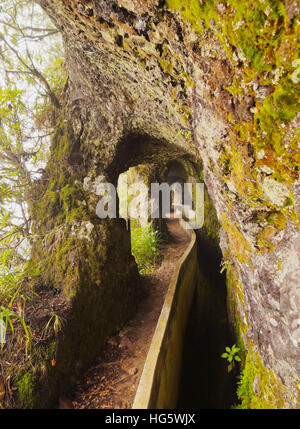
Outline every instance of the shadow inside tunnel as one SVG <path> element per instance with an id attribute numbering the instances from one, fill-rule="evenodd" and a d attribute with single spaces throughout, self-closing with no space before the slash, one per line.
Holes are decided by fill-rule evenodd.
<path id="1" fill-rule="evenodd" d="M 220 274 L 220 266 L 222 255 L 219 247 L 202 234 L 198 234 L 197 240 L 199 273 L 198 280 L 189 316 L 183 348 L 183 359 L 180 392 L 177 408 L 194 409 L 227 409 L 238 402 L 236 394 L 237 373 L 236 369 L 228 373 L 226 360 L 220 357 L 226 346 L 232 346 L 235 342 L 233 331 L 230 327 L 227 310 L 226 285 L 226 277 L 224 273 Z"/>

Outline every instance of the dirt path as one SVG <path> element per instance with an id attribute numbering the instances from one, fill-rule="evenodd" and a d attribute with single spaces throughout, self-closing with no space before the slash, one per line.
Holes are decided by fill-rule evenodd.
<path id="1" fill-rule="evenodd" d="M 86 409 L 95 408 L 126 409 L 131 408 L 135 395 L 151 341 L 167 290 L 177 262 L 183 254 L 189 243 L 189 238 L 176 219 L 169 219 L 167 223 L 170 239 L 168 243 L 163 249 L 163 261 L 159 268 L 152 274 L 142 276 L 143 285 L 146 291 L 146 297 L 140 304 L 137 312 L 134 318 L 130 320 L 124 328 L 108 340 L 101 352 L 100 356 L 94 364 L 81 379 L 77 381 L 76 389 L 66 398 L 60 398 L 60 408 L 67 408 Z"/>

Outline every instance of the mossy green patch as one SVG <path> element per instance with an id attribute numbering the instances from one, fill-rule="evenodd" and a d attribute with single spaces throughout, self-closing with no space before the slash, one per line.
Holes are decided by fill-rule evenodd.
<path id="1" fill-rule="evenodd" d="M 299 47 L 299 28 L 297 24 L 299 17 L 289 18 L 283 0 L 266 0 L 255 2 L 249 0 L 242 2 L 238 0 L 218 1 L 206 1 L 168 0 L 167 3 L 170 8 L 178 11 L 184 19 L 190 22 L 196 32 L 201 36 L 204 30 L 210 32 L 218 38 L 226 53 L 233 70 L 233 83 L 227 87 L 228 92 L 235 97 L 239 96 L 252 97 L 254 102 L 253 120 L 235 122 L 230 111 L 227 118 L 232 124 L 230 131 L 230 140 L 221 160 L 225 172 L 224 181 L 232 181 L 236 189 L 251 206 L 266 206 L 274 210 L 271 204 L 263 198 L 263 192 L 260 186 L 261 178 L 260 167 L 267 167 L 273 170 L 276 180 L 283 181 L 289 188 L 299 174 L 299 153 L 298 149 L 299 131 L 291 122 L 300 110 L 300 86 L 292 81 L 293 66 L 291 62 L 298 57 Z M 293 205 L 279 209 L 286 218 L 290 216 L 293 220 L 298 221 Z M 254 85 L 268 87 L 268 94 L 262 100 Z M 265 150 L 265 157 L 257 157 L 262 148 Z"/>
<path id="2" fill-rule="evenodd" d="M 241 263 L 250 261 L 249 256 L 253 249 L 249 243 L 244 237 L 240 230 L 229 220 L 229 216 L 225 212 L 222 216 L 221 223 L 227 233 L 228 240 L 233 253 Z"/>
<path id="3" fill-rule="evenodd" d="M 35 397 L 36 391 L 35 393 L 36 378 L 30 372 L 26 372 L 20 376 L 19 377 L 16 384 L 18 389 L 18 398 L 22 407 L 31 408 L 33 407 L 35 401 Z"/>
<path id="4" fill-rule="evenodd" d="M 276 87 L 274 92 L 272 94 L 265 98 L 263 105 L 256 117 L 260 122 L 262 129 L 267 131 L 269 127 L 269 123 L 264 116 L 264 115 L 268 116 L 269 120 L 274 121 L 291 121 L 296 116 L 300 109 L 300 91 L 299 86 L 294 83 L 288 75 L 281 79 L 281 80 Z"/>
<path id="5" fill-rule="evenodd" d="M 279 377 L 271 370 L 266 369 L 258 352 L 253 353 L 248 351 L 244 367 L 242 371 L 237 391 L 238 398 L 242 402 L 235 408 L 252 409 L 279 409 L 284 407 L 287 389 L 282 383 Z"/>
<path id="6" fill-rule="evenodd" d="M 208 5 L 212 5 L 213 2 L 210 0 L 206 2 L 203 6 L 199 0 L 167 0 L 167 5 L 171 8 L 175 9 L 180 12 L 185 19 L 188 20 L 199 33 L 202 33 L 203 29 L 203 24 L 202 20 L 205 16 L 209 17 L 204 13 L 209 10 Z"/>
<path id="7" fill-rule="evenodd" d="M 220 245 L 219 244 L 219 237 L 220 225 L 218 220 L 216 211 L 213 205 L 213 203 L 207 191 L 207 189 L 205 189 L 204 200 L 204 222 L 203 226 L 201 230 L 201 234 L 205 234 L 208 239 L 213 241 L 216 246 Z"/>
<path id="8" fill-rule="evenodd" d="M 271 212 L 267 217 L 267 222 L 272 224 L 277 228 L 280 230 L 284 229 L 286 225 L 286 221 L 285 217 L 282 213 L 278 212 Z"/>

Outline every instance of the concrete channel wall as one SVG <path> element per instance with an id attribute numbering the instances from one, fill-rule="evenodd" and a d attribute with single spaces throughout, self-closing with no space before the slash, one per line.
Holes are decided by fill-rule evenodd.
<path id="1" fill-rule="evenodd" d="M 198 266 L 197 259 L 197 252 L 196 235 L 193 230 L 187 230 L 191 237 L 190 243 L 177 265 L 168 289 L 158 322 L 156 328 L 148 353 L 145 363 L 132 408 L 135 409 L 176 409 L 180 385 L 183 345 L 183 340 L 186 333 L 186 326 L 188 317 L 197 279 Z M 182 226 L 185 221 L 181 221 Z"/>

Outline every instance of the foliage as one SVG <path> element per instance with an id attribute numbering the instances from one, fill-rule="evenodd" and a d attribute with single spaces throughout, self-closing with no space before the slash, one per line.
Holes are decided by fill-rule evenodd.
<path id="1" fill-rule="evenodd" d="M 132 252 L 134 256 L 138 266 L 140 272 L 145 273 L 149 273 L 158 262 L 160 254 L 159 251 L 159 247 L 161 243 L 161 237 L 159 232 L 154 230 L 151 223 L 144 227 L 140 227 L 133 223 L 131 231 L 131 236 Z"/>
<path id="2" fill-rule="evenodd" d="M 63 73 L 58 73 L 58 68 L 62 61 L 60 57 L 61 49 L 50 55 L 47 51 L 46 36 L 54 37 L 58 30 L 48 26 L 47 18 L 43 20 L 48 27 L 44 29 L 36 26 L 42 15 L 32 1 L 8 0 L 1 2 L 0 13 L 0 119 L 0 218 L 1 230 L 0 237 L 1 253 L 9 252 L 5 255 L 15 259 L 19 262 L 26 260 L 31 240 L 31 222 L 27 208 L 27 202 L 30 197 L 29 191 L 35 179 L 40 176 L 44 164 L 46 160 L 51 130 L 37 130 L 35 124 L 42 108 L 49 99 L 55 108 L 59 108 L 58 94 L 62 86 L 60 81 Z M 40 48 L 44 48 L 42 62 Z M 44 46 L 36 47 L 37 43 Z"/>
<path id="3" fill-rule="evenodd" d="M 12 318 L 14 318 L 18 319 L 21 323 L 25 333 L 26 337 L 30 344 L 30 329 L 27 327 L 25 322 L 23 318 L 18 314 L 17 313 L 12 311 L 5 307 L 1 306 L 0 307 L 0 323 L 1 321 L 5 322 L 5 326 L 6 330 L 8 325 L 9 325 L 11 329 L 12 334 L 14 335 L 14 328 L 12 320 Z M 3 348 L 3 344 L 1 342 L 1 348 Z"/>
<path id="4" fill-rule="evenodd" d="M 50 326 L 52 321 L 54 320 L 53 325 L 53 329 L 56 334 L 57 334 L 60 329 L 62 325 L 62 323 L 58 315 L 56 314 L 52 314 L 44 330 L 44 335 L 45 337 Z"/>
<path id="5" fill-rule="evenodd" d="M 27 84 L 39 89 L 41 97 L 48 97 L 56 108 L 60 108 L 60 104 L 57 91 L 57 73 L 53 73 L 56 67 L 61 61 L 53 49 L 59 47 L 59 45 L 54 46 L 53 41 L 51 47 L 52 55 L 48 48 L 46 38 L 50 36 L 53 38 L 58 32 L 51 24 L 49 19 L 43 14 L 38 6 L 33 1 L 19 0 L 6 0 L 2 2 L 0 10 L 0 22 L 4 28 L 0 33 L 0 39 L 3 43 L 3 48 L 1 49 L 2 69 L 9 78 L 14 75 L 25 80 Z M 41 18 L 44 23 L 44 28 L 40 26 Z M 38 43 L 42 50 L 35 47 Z"/>
<path id="6" fill-rule="evenodd" d="M 34 274 L 36 269 L 31 263 L 30 270 L 28 262 L 33 236 L 31 220 L 28 205 L 32 197 L 31 190 L 36 180 L 41 177 L 47 159 L 49 147 L 49 139 L 56 125 L 55 121 L 60 111 L 60 97 L 67 78 L 63 68 L 63 58 L 61 38 L 57 30 L 39 6 L 31 0 L 2 0 L 0 7 L 0 303 L 0 319 L 10 331 L 9 341 L 23 332 L 26 342 L 30 344 L 31 331 L 25 322 L 26 302 L 31 299 L 33 292 L 29 288 L 27 279 Z M 6 349 L 11 349 L 11 344 L 6 344 Z M 18 324 L 23 330 L 16 329 Z"/>
<path id="7" fill-rule="evenodd" d="M 226 270 L 227 270 L 230 264 L 230 261 L 223 261 L 221 264 L 221 268 L 220 272 L 221 274 Z"/>
<path id="8" fill-rule="evenodd" d="M 227 347 L 225 348 L 226 352 L 225 352 L 220 356 L 225 359 L 226 359 L 229 365 L 228 366 L 228 372 L 231 372 L 235 365 L 235 361 L 238 362 L 242 361 L 241 360 L 237 353 L 239 352 L 240 348 L 238 348 L 235 344 L 230 348 L 231 347 Z"/>

